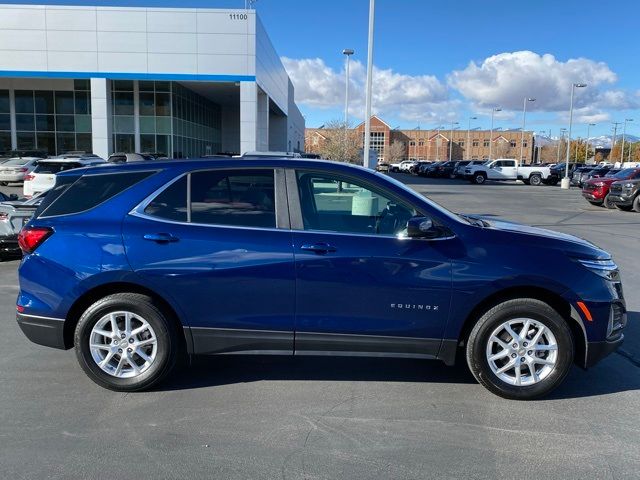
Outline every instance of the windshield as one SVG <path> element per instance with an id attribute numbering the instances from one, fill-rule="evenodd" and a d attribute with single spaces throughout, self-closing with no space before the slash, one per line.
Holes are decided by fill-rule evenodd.
<path id="1" fill-rule="evenodd" d="M 76 168 L 82 167 L 82 164 L 78 162 L 39 162 L 38 165 L 34 171 L 34 173 L 43 174 L 55 174 L 64 171 Z"/>
<path id="2" fill-rule="evenodd" d="M 637 169 L 633 168 L 628 168 L 626 169 L 620 170 L 620 171 L 610 176 L 612 176 L 616 178 L 625 179 L 632 175 Z"/>

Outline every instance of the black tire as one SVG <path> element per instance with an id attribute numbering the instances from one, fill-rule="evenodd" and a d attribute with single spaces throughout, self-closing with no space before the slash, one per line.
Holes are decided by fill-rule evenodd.
<path id="1" fill-rule="evenodd" d="M 478 185 L 481 185 L 485 183 L 487 178 L 486 179 L 486 174 L 482 173 L 477 173 L 473 175 L 472 182 Z"/>
<path id="2" fill-rule="evenodd" d="M 626 205 L 626 206 L 615 204 L 615 207 L 619 210 L 623 211 L 627 211 L 627 212 L 632 210 L 632 206 L 630 205 Z"/>
<path id="3" fill-rule="evenodd" d="M 554 186 L 558 184 L 558 177 L 554 176 L 550 177 L 549 177 L 546 182 L 547 185 Z"/>
<path id="4" fill-rule="evenodd" d="M 571 331 L 565 320 L 549 305 L 537 299 L 523 298 L 506 301 L 495 306 L 485 313 L 477 322 L 469 335 L 466 347 L 467 362 L 472 373 L 479 383 L 495 394 L 508 399 L 528 400 L 544 396 L 561 384 L 569 371 L 574 359 L 574 346 Z M 513 385 L 501 379 L 492 371 L 487 358 L 486 351 L 489 339 L 494 330 L 508 319 L 529 318 L 543 323 L 554 335 L 557 343 L 557 359 L 552 371 L 544 378 L 537 383 L 525 386 L 519 386 Z"/>
<path id="5" fill-rule="evenodd" d="M 533 186 L 540 186 L 542 183 L 542 179 L 540 175 L 538 174 L 531 174 L 529 178 L 529 184 Z"/>
<path id="6" fill-rule="evenodd" d="M 119 293 L 105 297 L 91 305 L 84 313 L 76 326 L 74 340 L 76 355 L 80 366 L 93 382 L 109 390 L 130 392 L 146 390 L 158 384 L 173 368 L 176 362 L 179 345 L 175 324 L 167 316 L 152 298 L 144 295 L 131 293 Z M 95 324 L 105 315 L 116 311 L 129 311 L 145 319 L 154 330 L 157 340 L 157 352 L 155 358 L 147 370 L 136 376 L 129 378 L 118 378 L 107 373 L 101 369 L 93 358 L 89 346 L 90 335 Z"/>
<path id="7" fill-rule="evenodd" d="M 588 202 L 592 205 L 597 206 L 601 206 L 602 204 L 602 202 L 600 202 L 588 200 Z"/>
<path id="8" fill-rule="evenodd" d="M 632 206 L 633 211 L 639 213 L 640 213 L 640 195 L 638 195 L 634 200 Z"/>
<path id="9" fill-rule="evenodd" d="M 611 209 L 615 209 L 615 205 L 611 202 L 609 195 L 610 194 L 607 194 L 604 199 L 602 205 L 604 208 Z"/>

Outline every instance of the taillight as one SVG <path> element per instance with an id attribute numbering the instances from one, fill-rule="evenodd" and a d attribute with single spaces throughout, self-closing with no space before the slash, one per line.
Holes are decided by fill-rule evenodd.
<path id="1" fill-rule="evenodd" d="M 25 174 L 24 181 L 30 181 L 34 179 L 35 177 L 34 175 L 30 174 L 26 175 Z"/>
<path id="2" fill-rule="evenodd" d="M 31 253 L 44 242 L 47 238 L 53 234 L 53 230 L 48 227 L 25 227 L 20 232 L 18 236 L 18 243 L 23 252 L 27 253 Z"/>
<path id="3" fill-rule="evenodd" d="M 27 172 L 28 170 L 28 168 L 20 168 L 19 171 L 22 172 Z"/>
<path id="4" fill-rule="evenodd" d="M 9 215 L 5 212 L 0 212 L 0 221 L 7 221 L 9 217 Z"/>

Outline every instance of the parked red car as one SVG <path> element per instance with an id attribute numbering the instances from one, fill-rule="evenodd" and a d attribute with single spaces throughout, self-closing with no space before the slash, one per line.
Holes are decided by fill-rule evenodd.
<path id="1" fill-rule="evenodd" d="M 593 178 L 584 183 L 582 193 L 583 197 L 593 205 L 597 205 L 612 209 L 616 207 L 609 199 L 609 192 L 611 184 L 616 181 L 640 178 L 640 168 L 626 168 L 613 175 L 595 178 Z"/>

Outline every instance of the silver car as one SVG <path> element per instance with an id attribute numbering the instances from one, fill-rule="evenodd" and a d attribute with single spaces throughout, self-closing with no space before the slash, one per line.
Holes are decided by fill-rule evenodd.
<path id="1" fill-rule="evenodd" d="M 15 195 L 11 199 L 0 202 L 0 260 L 19 257 L 21 253 L 17 238 L 18 234 L 22 228 L 32 217 L 47 192 L 44 192 L 30 199 L 23 198 L 17 199 Z"/>
<path id="2" fill-rule="evenodd" d="M 0 164 L 0 185 L 5 186 L 9 183 L 24 182 L 26 175 L 30 174 L 35 169 L 38 160 L 42 159 L 38 157 L 14 157 Z"/>

